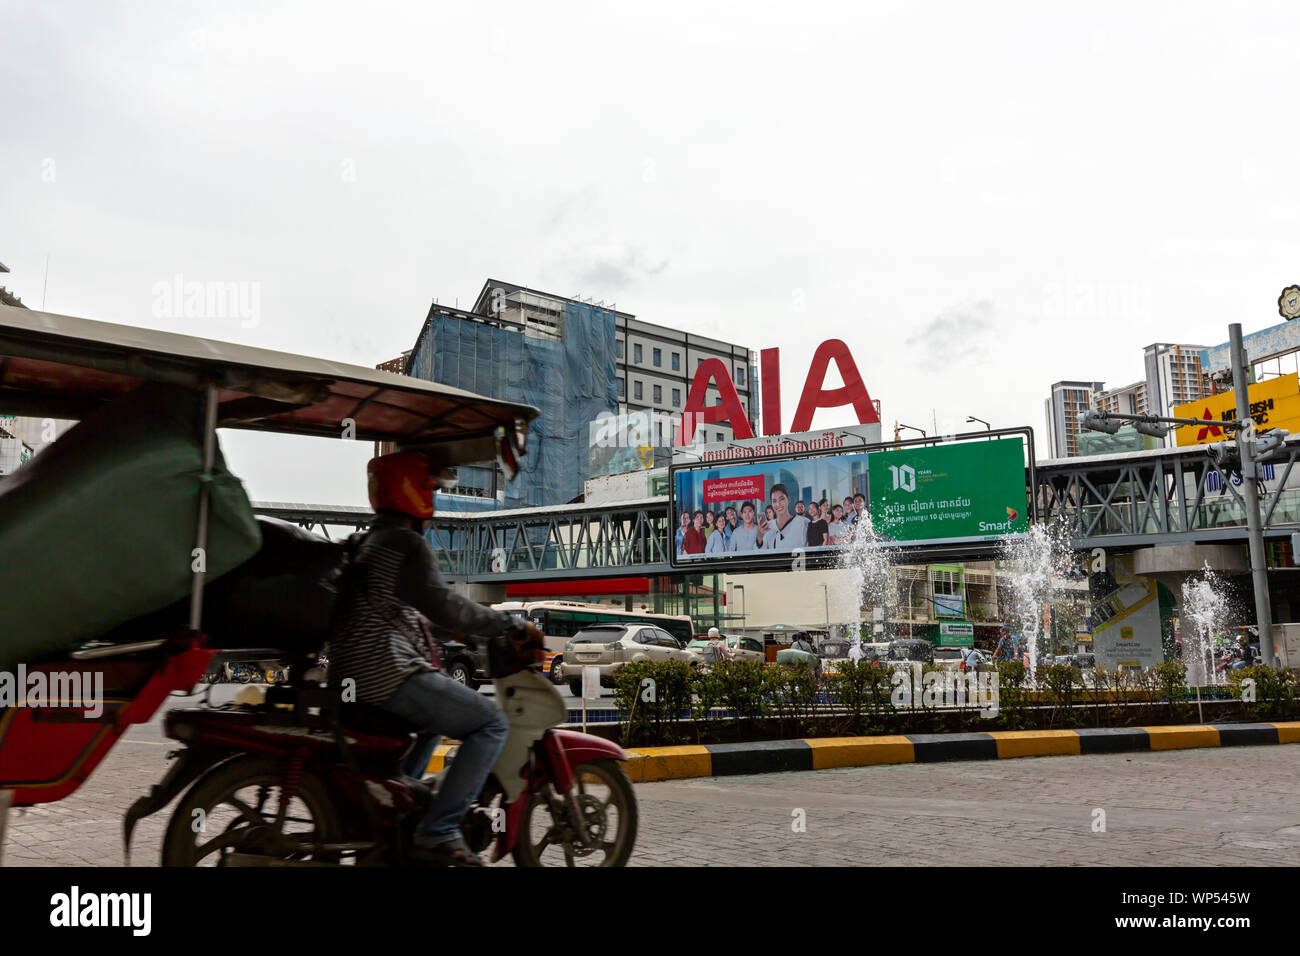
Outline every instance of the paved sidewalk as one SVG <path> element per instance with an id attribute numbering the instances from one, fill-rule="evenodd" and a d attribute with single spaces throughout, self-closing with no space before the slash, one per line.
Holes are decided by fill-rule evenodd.
<path id="1" fill-rule="evenodd" d="M 640 830 L 633 865 L 1041 865 L 1045 864 L 1146 865 L 1300 865 L 1300 807 L 1293 795 L 1300 773 L 1300 746 L 1268 746 L 881 766 L 670 781 L 635 785 L 640 807 Z M 124 741 L 80 791 L 62 802 L 33 808 L 11 818 L 5 865 L 122 865 L 121 817 L 129 804 L 162 776 L 171 742 Z M 168 808 L 138 826 L 132 865 L 156 866 Z M 1093 832 L 1094 809 L 1105 810 L 1106 832 Z M 806 832 L 792 832 L 798 810 L 806 823 Z"/>

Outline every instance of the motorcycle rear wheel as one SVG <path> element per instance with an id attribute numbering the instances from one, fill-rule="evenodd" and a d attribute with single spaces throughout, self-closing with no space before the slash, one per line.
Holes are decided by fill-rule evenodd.
<path id="1" fill-rule="evenodd" d="M 276 759 L 247 756 L 222 765 L 198 780 L 180 801 L 167 827 L 162 850 L 162 867 L 225 866 L 231 853 L 245 853 L 298 862 L 337 862 L 336 856 L 315 853 L 295 847 L 300 844 L 340 842 L 341 825 L 335 804 L 322 780 L 310 771 L 304 771 L 288 808 L 284 827 L 277 829 L 275 821 L 286 766 Z"/>
<path id="2" fill-rule="evenodd" d="M 553 817 L 546 798 L 539 792 L 534 792 L 523 815 L 522 828 L 512 854 L 516 865 L 532 867 L 545 866 L 595 866 L 618 867 L 626 865 L 635 843 L 638 821 L 636 797 L 631 783 L 615 760 L 602 759 L 580 764 L 574 768 L 574 777 L 588 825 L 598 832 L 599 846 L 587 849 L 574 839 L 566 812 L 559 821 Z"/>

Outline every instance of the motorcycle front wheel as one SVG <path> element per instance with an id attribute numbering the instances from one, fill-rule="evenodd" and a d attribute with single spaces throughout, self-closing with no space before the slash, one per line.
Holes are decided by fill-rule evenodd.
<path id="1" fill-rule="evenodd" d="M 279 809 L 286 766 L 275 759 L 248 756 L 222 765 L 197 781 L 179 803 L 170 820 L 163 843 L 161 863 L 164 867 L 229 866 L 235 853 L 288 861 L 337 862 L 337 854 L 315 851 L 315 845 L 338 843 L 341 826 L 335 804 L 323 782 L 311 771 L 303 772 L 294 795 L 280 820 Z"/>
<path id="2" fill-rule="evenodd" d="M 584 843 L 575 831 L 566 797 L 552 793 L 550 798 L 562 804 L 554 810 L 544 794 L 534 790 L 523 817 L 522 829 L 512 855 L 518 866 L 625 866 L 635 843 L 638 821 L 636 797 L 631 783 L 616 761 L 603 759 L 580 764 L 573 769 L 579 804 L 589 839 Z"/>

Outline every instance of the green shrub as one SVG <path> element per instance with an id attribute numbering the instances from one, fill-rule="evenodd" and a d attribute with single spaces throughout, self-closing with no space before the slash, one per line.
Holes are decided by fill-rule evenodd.
<path id="1" fill-rule="evenodd" d="M 699 676 L 698 684 L 703 690 L 702 696 L 706 696 L 719 706 L 733 711 L 737 718 L 756 718 L 767 716 L 772 710 L 768 699 L 769 685 L 766 673 L 769 666 L 762 662 L 742 660 L 720 662 Z"/>
<path id="2" fill-rule="evenodd" d="M 1039 668 L 1036 673 L 1038 687 L 1044 700 L 1052 706 L 1048 727 L 1055 727 L 1058 723 L 1073 726 L 1081 722 L 1083 715 L 1074 710 L 1075 692 L 1083 689 L 1082 672 L 1078 667 L 1062 664 L 1055 664 Z"/>
<path id="3" fill-rule="evenodd" d="M 822 688 L 821 681 L 811 668 L 803 664 L 771 666 L 765 669 L 763 693 L 773 713 L 782 720 L 784 736 L 797 736 L 813 732 L 813 721 L 818 695 Z"/>
<path id="4" fill-rule="evenodd" d="M 1295 715 L 1297 685 L 1295 673 L 1285 669 L 1275 669 L 1262 664 L 1230 672 L 1231 690 L 1234 697 L 1243 701 L 1243 712 L 1248 719 L 1285 719 Z M 1253 680 L 1255 701 L 1251 702 L 1244 699 L 1242 683 L 1247 680 Z"/>
<path id="5" fill-rule="evenodd" d="M 687 739 L 687 735 L 678 729 L 676 722 L 690 716 L 698 677 L 694 666 L 682 661 L 643 661 L 624 664 L 614 674 L 614 701 L 625 727 L 624 742 L 647 741 L 655 743 L 675 743 Z"/>
<path id="6" fill-rule="evenodd" d="M 998 724 L 1005 729 L 1026 729 L 1033 725 L 1025 684 L 1029 675 L 1028 668 L 1018 660 L 998 663 L 999 685 L 999 707 L 996 719 Z"/>
<path id="7" fill-rule="evenodd" d="M 844 716 L 848 732 L 853 735 L 883 732 L 892 722 L 890 718 L 893 713 L 891 701 L 893 669 L 870 661 L 841 661 L 837 668 L 837 673 L 828 677 L 826 683 L 833 700 L 849 712 Z"/>

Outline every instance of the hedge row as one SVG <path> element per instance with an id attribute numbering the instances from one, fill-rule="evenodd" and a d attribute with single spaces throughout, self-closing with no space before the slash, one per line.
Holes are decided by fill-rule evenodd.
<path id="1" fill-rule="evenodd" d="M 894 706 L 892 668 L 866 662 L 839 661 L 837 674 L 816 675 L 803 665 L 771 665 L 750 661 L 723 662 L 702 672 L 681 661 L 628 663 L 615 674 L 614 701 L 620 714 L 622 742 L 630 746 L 714 742 L 731 739 L 787 739 L 808 736 L 851 736 L 901 733 L 1121 726 L 1187 722 L 1197 720 L 1196 690 L 1186 687 L 1186 666 L 1172 661 L 1144 671 L 1092 671 L 1086 684 L 1079 669 L 1060 664 L 1037 668 L 1035 690 L 1028 689 L 1028 669 L 1019 662 L 999 663 L 997 716 L 981 716 L 976 703 L 960 708 L 930 706 L 919 696 L 906 707 Z M 1216 719 L 1279 720 L 1300 716 L 1295 673 L 1255 666 L 1232 674 L 1228 688 L 1233 702 L 1212 707 Z M 922 675 L 941 670 L 926 664 Z"/>

